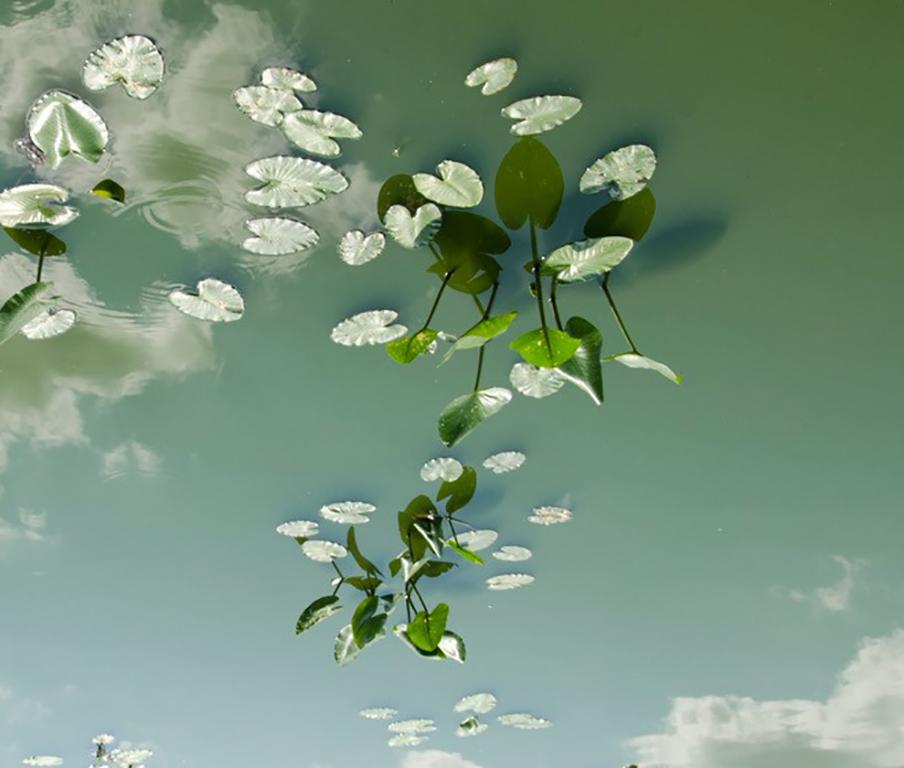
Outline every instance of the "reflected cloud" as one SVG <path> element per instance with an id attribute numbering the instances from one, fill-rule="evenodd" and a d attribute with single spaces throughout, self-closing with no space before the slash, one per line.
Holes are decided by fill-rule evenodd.
<path id="1" fill-rule="evenodd" d="M 17 522 L 9 522 L 0 516 L 0 557 L 5 553 L 2 545 L 17 541 L 40 542 L 45 541 L 47 523 L 46 512 L 38 512 L 24 508 L 19 508 L 17 516 Z"/>
<path id="2" fill-rule="evenodd" d="M 407 753 L 402 762 L 400 768 L 481 768 L 481 766 L 466 759 L 460 753 L 451 753 L 438 750 L 424 750 L 422 751 L 414 751 Z"/>
<path id="3" fill-rule="evenodd" d="M 740 696 L 714 696 L 674 699 L 662 733 L 643 736 L 627 742 L 639 754 L 643 768 L 762 768 L 769 766 L 793 766 L 799 768 L 898 768 L 904 764 L 904 630 L 898 630 L 886 637 L 864 640 L 856 656 L 839 676 L 834 692 L 825 702 L 806 700 L 760 701 Z"/>
<path id="4" fill-rule="evenodd" d="M 139 442 L 124 442 L 107 452 L 103 454 L 101 474 L 104 479 L 111 480 L 132 472 L 148 477 L 156 476 L 159 472 L 161 461 L 160 456 L 147 446 Z"/>
<path id="5" fill-rule="evenodd" d="M 808 603 L 820 609 L 831 612 L 844 612 L 850 608 L 853 594 L 857 583 L 857 574 L 868 564 L 864 561 L 858 560 L 851 560 L 841 555 L 833 555 L 832 560 L 842 569 L 842 574 L 836 583 L 809 591 L 797 588 L 789 589 L 778 587 L 774 590 L 777 594 L 798 603 Z"/>

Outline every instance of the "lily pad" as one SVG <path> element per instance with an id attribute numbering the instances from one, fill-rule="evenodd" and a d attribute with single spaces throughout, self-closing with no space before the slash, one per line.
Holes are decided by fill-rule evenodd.
<path id="1" fill-rule="evenodd" d="M 494 544 L 498 538 L 498 532 L 491 530 L 472 530 L 463 533 L 459 533 L 457 537 L 459 545 L 472 552 L 480 551 L 488 548 Z"/>
<path id="2" fill-rule="evenodd" d="M 251 162 L 244 171 L 253 178 L 263 182 L 262 186 L 246 192 L 245 199 L 252 204 L 273 208 L 292 207 L 301 207 L 320 202 L 328 197 L 345 191 L 349 185 L 348 180 L 340 173 L 328 165 L 310 159 L 285 156 L 274 156 Z"/>
<path id="3" fill-rule="evenodd" d="M 405 733 L 403 734 L 398 734 L 389 739 L 387 743 L 390 748 L 406 748 L 419 746 L 429 740 L 426 736 Z"/>
<path id="4" fill-rule="evenodd" d="M 562 507 L 552 506 L 541 506 L 533 509 L 531 514 L 528 518 L 529 522 L 539 525 L 547 526 L 565 523 L 571 520 L 573 516 L 572 512 L 568 509 Z"/>
<path id="5" fill-rule="evenodd" d="M 581 343 L 574 355 L 557 369 L 563 377 L 586 393 L 598 406 L 603 403 L 603 383 L 600 357 L 602 345 L 602 337 L 598 329 L 591 323 L 583 318 L 576 316 L 568 320 L 565 327 L 570 336 L 581 339 Z"/>
<path id="6" fill-rule="evenodd" d="M 95 164 L 100 158 L 109 141 L 109 130 L 100 115 L 86 102 L 73 95 L 60 90 L 52 90 L 39 97 L 32 105 L 26 121 L 29 139 L 43 154 L 46 164 L 53 170 L 68 156 L 75 155 Z"/>
<path id="7" fill-rule="evenodd" d="M 94 91 L 102 91 L 118 83 L 122 85 L 127 94 L 134 98 L 143 100 L 153 94 L 161 84 L 164 74 L 164 60 L 160 51 L 152 39 L 143 35 L 128 35 L 112 40 L 89 54 L 82 70 L 82 79 L 88 89 Z"/>
<path id="8" fill-rule="evenodd" d="M 244 226 L 256 236 L 245 239 L 242 247 L 249 252 L 267 255 L 281 255 L 299 252 L 313 247 L 319 240 L 319 235 L 313 228 L 302 222 L 286 217 L 266 217 L 247 220 Z"/>
<path id="9" fill-rule="evenodd" d="M 485 714 L 493 710 L 497 705 L 497 699 L 492 693 L 478 693 L 464 697 L 457 702 L 454 707 L 454 712 L 474 712 L 480 714 Z"/>
<path id="10" fill-rule="evenodd" d="M 526 456 L 522 452 L 514 451 L 507 451 L 494 454 L 486 458 L 482 464 L 484 468 L 489 470 L 495 474 L 503 474 L 520 468 L 526 460 Z"/>
<path id="11" fill-rule="evenodd" d="M 41 755 L 33 755 L 22 760 L 23 765 L 30 766 L 37 768 L 54 768 L 63 764 L 63 759 L 57 756 Z"/>
<path id="12" fill-rule="evenodd" d="M 385 246 L 385 237 L 382 232 L 375 232 L 365 235 L 361 230 L 353 230 L 346 233 L 342 238 L 338 247 L 339 255 L 346 264 L 357 266 L 370 262 L 381 254 Z"/>
<path id="13" fill-rule="evenodd" d="M 358 346 L 384 344 L 404 336 L 408 329 L 402 324 L 393 324 L 399 313 L 392 310 L 372 310 L 353 315 L 340 323 L 331 331 L 331 338 L 335 343 L 346 346 Z"/>
<path id="14" fill-rule="evenodd" d="M 73 327 L 77 318 L 76 312 L 68 309 L 57 309 L 50 307 L 21 327 L 21 334 L 31 340 L 42 340 L 52 338 L 65 333 Z"/>
<path id="15" fill-rule="evenodd" d="M 586 169 L 579 182 L 580 192 L 590 194 L 606 191 L 613 200 L 625 200 L 642 191 L 654 174 L 657 162 L 655 152 L 648 146 L 641 144 L 634 144 L 612 151 L 596 161 Z"/>
<path id="16" fill-rule="evenodd" d="M 625 200 L 609 200 L 590 216 L 584 226 L 584 235 L 589 238 L 597 238 L 618 235 L 632 239 L 636 242 L 641 240 L 650 228 L 655 214 L 656 206 L 655 198 L 651 189 L 647 188 Z"/>
<path id="17" fill-rule="evenodd" d="M 348 553 L 345 547 L 337 543 L 325 540 L 313 539 L 309 539 L 302 544 L 302 550 L 307 557 L 316 562 L 323 563 L 329 563 L 334 560 L 346 557 Z"/>
<path id="18" fill-rule="evenodd" d="M 208 278 L 198 282 L 196 292 L 189 292 L 181 290 L 172 291 L 169 295 L 169 300 L 179 311 L 194 318 L 211 322 L 231 322 L 240 319 L 244 312 L 244 302 L 238 291 L 233 286 L 216 279 Z"/>
<path id="19" fill-rule="evenodd" d="M 439 333 L 433 329 L 425 328 L 410 337 L 406 336 L 390 342 L 386 347 L 387 354 L 398 363 L 403 364 L 411 363 L 421 355 L 429 352 L 431 348 L 436 342 Z"/>
<path id="20" fill-rule="evenodd" d="M 547 397 L 559 391 L 566 380 L 557 368 L 542 368 L 521 362 L 515 364 L 510 373 L 510 382 L 517 391 L 523 395 L 537 399 Z"/>
<path id="21" fill-rule="evenodd" d="M 111 179 L 104 179 L 99 182 L 91 189 L 91 193 L 97 197 L 110 200 L 122 204 L 126 203 L 126 191 L 119 183 Z"/>
<path id="22" fill-rule="evenodd" d="M 397 174 L 388 178 L 382 185 L 378 194 L 377 207 L 378 216 L 381 222 L 385 222 L 386 212 L 394 205 L 403 205 L 410 213 L 414 213 L 422 206 L 430 202 L 418 192 L 410 175 L 404 174 Z"/>
<path id="23" fill-rule="evenodd" d="M 387 730 L 393 733 L 426 733 L 436 731 L 435 722 L 431 719 L 420 718 L 416 719 L 410 719 L 391 723 L 387 726 Z"/>
<path id="24" fill-rule="evenodd" d="M 276 529 L 276 533 L 292 538 L 309 538 L 317 535 L 319 531 L 319 525 L 316 521 L 301 520 L 297 520 L 280 524 Z"/>
<path id="25" fill-rule="evenodd" d="M 324 157 L 337 157 L 342 150 L 334 138 L 357 139 L 363 136 L 360 128 L 348 118 L 332 113 L 305 109 L 286 114 L 281 124 L 281 128 L 287 139 L 300 149 L 308 153 Z"/>
<path id="26" fill-rule="evenodd" d="M 272 127 L 278 126 L 282 124 L 287 114 L 295 113 L 303 108 L 303 103 L 290 92 L 262 85 L 238 87 L 233 93 L 233 99 L 239 110 L 256 122 Z"/>
<path id="27" fill-rule="evenodd" d="M 495 182 L 495 200 L 497 211 L 504 224 L 511 229 L 519 229 L 529 219 L 536 226 L 542 229 L 548 229 L 556 219 L 564 194 L 564 178 L 558 161 L 549 149 L 539 140 L 528 136 L 517 141 L 504 157 L 498 169 Z"/>
<path id="28" fill-rule="evenodd" d="M 576 115 L 582 107 L 582 103 L 580 99 L 574 97 L 561 95 L 551 95 L 529 98 L 518 101 L 502 109 L 502 117 L 519 121 L 510 127 L 511 133 L 520 136 L 537 134 L 551 130 L 567 121 Z"/>
<path id="29" fill-rule="evenodd" d="M 296 625 L 296 636 L 322 622 L 342 609 L 339 603 L 339 597 L 335 595 L 330 595 L 319 598 L 310 604 L 300 615 Z"/>
<path id="30" fill-rule="evenodd" d="M 626 237 L 613 236 L 580 241 L 563 245 L 552 252 L 543 260 L 543 274 L 556 273 L 560 282 L 567 283 L 578 282 L 605 274 L 621 263 L 633 248 L 634 242 Z"/>
<path id="31" fill-rule="evenodd" d="M 448 447 L 455 445 L 481 423 L 491 416 L 499 412 L 511 399 L 511 392 L 505 388 L 495 387 L 473 392 L 456 398 L 447 405 L 440 414 L 438 425 L 441 441 Z"/>
<path id="32" fill-rule="evenodd" d="M 512 58 L 505 57 L 487 62 L 477 67 L 468 74 L 465 80 L 465 85 L 469 87 L 476 87 L 481 86 L 481 94 L 486 95 L 492 95 L 499 92 L 508 86 L 513 81 L 518 69 L 517 61 Z"/>
<path id="33" fill-rule="evenodd" d="M 396 242 L 406 248 L 412 249 L 426 244 L 434 238 L 441 225 L 442 212 L 434 203 L 428 203 L 418 208 L 413 216 L 405 206 L 397 204 L 392 206 L 387 210 L 384 221 L 387 230 Z"/>
<path id="34" fill-rule="evenodd" d="M 16 186 L 0 192 L 0 226 L 11 228 L 23 227 L 27 228 L 51 226 L 56 227 L 70 223 L 78 217 L 79 213 L 74 207 L 62 205 L 70 198 L 68 190 L 53 184 L 36 183 Z"/>
<path id="35" fill-rule="evenodd" d="M 667 365 L 650 358 L 634 353 L 624 353 L 605 358 L 608 361 L 616 361 L 628 367 L 633 368 L 652 370 L 658 373 L 670 381 L 676 384 L 680 384 L 682 380 L 682 376 L 676 373 Z"/>
<path id="36" fill-rule="evenodd" d="M 373 720 L 388 720 L 398 715 L 398 710 L 386 707 L 375 707 L 361 710 L 359 714 L 366 719 Z"/>
<path id="37" fill-rule="evenodd" d="M 508 591 L 524 587 L 534 582 L 534 577 L 527 574 L 516 574 L 502 574 L 488 578 L 486 582 L 488 589 L 492 591 Z"/>
<path id="38" fill-rule="evenodd" d="M 509 347 L 518 353 L 528 363 L 537 367 L 546 368 L 554 368 L 561 365 L 572 357 L 580 345 L 580 340 L 572 337 L 565 332 L 552 328 L 543 329 L 541 328 L 524 334 L 512 342 Z"/>
<path id="39" fill-rule="evenodd" d="M 35 255 L 54 256 L 65 255 L 67 248 L 65 242 L 55 236 L 45 229 L 3 227 L 6 234 L 23 249 Z"/>
<path id="40" fill-rule="evenodd" d="M 270 67 L 263 70 L 260 81 L 267 86 L 287 91 L 312 92 L 317 91 L 317 85 L 309 76 L 294 69 L 286 67 Z"/>
<path id="41" fill-rule="evenodd" d="M 50 301 L 51 285 L 46 283 L 34 283 L 27 286 L 9 298 L 0 308 L 0 344 L 4 343 L 19 333 L 25 326 L 43 313 L 47 308 Z"/>
<path id="42" fill-rule="evenodd" d="M 532 555 L 532 551 L 528 548 L 512 545 L 506 545 L 491 554 L 495 559 L 506 562 L 522 562 L 531 559 Z"/>
<path id="43" fill-rule="evenodd" d="M 320 512 L 321 517 L 332 522 L 352 525 L 369 523 L 368 515 L 376 511 L 376 507 L 369 503 L 358 501 L 346 501 L 328 504 L 321 507 Z"/>
<path id="44" fill-rule="evenodd" d="M 426 462 L 420 470 L 420 476 L 423 481 L 428 482 L 434 482 L 438 480 L 442 480 L 446 482 L 454 482 L 461 476 L 464 470 L 462 465 L 458 460 L 449 457 L 433 458 Z"/>
<path id="45" fill-rule="evenodd" d="M 442 205 L 460 208 L 468 208 L 476 206 L 481 202 L 484 192 L 482 181 L 476 171 L 461 162 L 446 160 L 436 166 L 437 176 L 422 173 L 414 174 L 412 178 L 417 191 L 429 200 Z"/>
<path id="46" fill-rule="evenodd" d="M 500 724 L 522 730 L 539 730 L 552 727 L 552 723 L 548 720 L 525 713 L 515 713 L 498 716 L 497 720 Z"/>
<path id="47" fill-rule="evenodd" d="M 477 717 L 471 716 L 460 722 L 456 730 L 456 735 L 460 737 L 468 737 L 480 734 L 487 730 L 488 726 L 484 723 L 480 723 Z"/>

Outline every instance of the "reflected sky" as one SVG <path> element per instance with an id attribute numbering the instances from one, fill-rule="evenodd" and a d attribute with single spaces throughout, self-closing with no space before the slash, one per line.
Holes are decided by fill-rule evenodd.
<path id="1" fill-rule="evenodd" d="M 902 108 L 887 95 L 901 59 L 895 39 L 904 11 L 886 2 L 744 9 L 701 0 L 677 6 L 580 2 L 499 4 L 351 3 L 344 11 L 323 3 L 15 0 L 0 7 L 0 187 L 47 178 L 80 192 L 80 218 L 64 230 L 71 254 L 44 267 L 80 321 L 65 337 L 37 344 L 15 338 L 0 355 L 0 764 L 42 752 L 85 763 L 93 734 L 108 731 L 156 753 L 149 766 L 282 764 L 327 768 L 363 763 L 386 768 L 615 767 L 636 761 L 642 768 L 898 768 L 904 764 L 904 653 L 900 503 L 900 277 L 894 186 L 904 162 L 895 149 Z M 686 375 L 679 388 L 645 371 L 607 371 L 607 406 L 596 412 L 576 390 L 539 402 L 520 397 L 453 451 L 440 449 L 435 416 L 473 374 L 467 353 L 401 370 L 380 349 L 345 349 L 328 341 L 336 322 L 367 309 L 391 307 L 413 328 L 429 308 L 433 279 L 410 266 L 416 256 L 392 244 L 371 264 L 349 268 L 335 248 L 348 228 L 373 229 L 378 186 L 389 174 L 431 170 L 448 156 L 478 168 L 487 185 L 511 138 L 497 110 L 511 100 L 554 91 L 581 96 L 582 113 L 547 137 L 572 189 L 546 245 L 559 244 L 600 203 L 577 195 L 579 173 L 606 149 L 639 140 L 657 147 L 657 220 L 612 282 L 642 348 Z M 273 529 L 337 499 L 367 498 L 379 508 L 365 532 L 381 563 L 395 555 L 394 512 L 426 487 L 418 473 L 427 459 L 446 454 L 477 467 L 490 454 L 512 449 L 528 455 L 524 468 L 498 477 L 482 470 L 470 520 L 534 554 L 515 566 L 537 580 L 513 592 L 487 592 L 483 579 L 513 570 L 503 561 L 453 575 L 433 596 L 450 602 L 470 653 L 466 665 L 422 663 L 391 637 L 342 670 L 331 662 L 335 623 L 296 639 L 294 621 L 330 577 Z M 335 163 L 352 183 L 349 191 L 300 213 L 322 236 L 319 246 L 296 256 L 267 258 L 244 252 L 248 161 L 290 150 L 280 133 L 252 122 L 235 108 L 230 93 L 273 63 L 299 66 L 321 85 L 305 104 L 350 116 L 365 132 Z M 53 86 L 81 92 L 80 63 L 99 43 L 129 31 L 153 36 L 167 57 L 167 77 L 158 94 L 138 103 L 117 89 L 87 96 L 111 127 L 112 145 L 98 167 L 75 161 L 33 173 L 13 147 L 33 98 Z M 211 327 L 173 311 L 166 294 L 210 274 L 237 285 L 246 301 L 246 316 L 227 327 Z M 361 719 L 359 709 L 384 706 L 436 721 L 439 730 L 417 749 L 389 749 L 385 724 Z M 499 97 L 484 97 L 461 82 L 475 65 L 501 54 L 519 59 L 517 80 Z M 457 739 L 455 702 L 483 690 L 499 698 L 486 733 Z M 0 245 L 0 289 L 4 298 L 30 281 L 34 264 L 9 241 Z M 527 711 L 555 723 L 548 731 L 516 731 L 496 724 L 494 715 Z M 130 192 L 122 210 L 82 195 L 106 175 Z M 514 357 L 501 345 L 487 358 L 486 385 L 505 386 Z M 574 521 L 545 529 L 526 518 L 539 505 L 567 506 Z M 442 327 L 466 328 L 474 308 L 458 296 L 439 312 Z M 570 293 L 576 314 L 605 318 L 597 290 Z M 525 296 L 502 290 L 506 308 L 529 309 Z M 606 318 L 606 344 L 619 333 Z"/>

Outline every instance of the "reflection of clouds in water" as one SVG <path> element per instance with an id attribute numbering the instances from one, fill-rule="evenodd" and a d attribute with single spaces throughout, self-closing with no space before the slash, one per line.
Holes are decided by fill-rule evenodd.
<path id="1" fill-rule="evenodd" d="M 0 516 L 0 558 L 4 553 L 3 544 L 19 541 L 42 542 L 46 537 L 47 519 L 46 512 L 37 512 L 29 509 L 19 508 L 16 522 L 11 522 Z"/>
<path id="2" fill-rule="evenodd" d="M 842 574 L 836 583 L 809 591 L 797 588 L 791 589 L 775 588 L 774 592 L 795 602 L 804 603 L 809 603 L 824 610 L 832 612 L 844 612 L 850 608 L 853 593 L 857 584 L 857 577 L 862 568 L 868 564 L 864 561 L 852 560 L 840 555 L 836 555 L 831 558 L 842 569 Z"/>
<path id="3" fill-rule="evenodd" d="M 243 170 L 247 162 L 289 149 L 281 133 L 252 122 L 235 108 L 231 93 L 237 87 L 257 80 L 261 67 L 274 62 L 290 62 L 268 19 L 257 11 L 208 1 L 195 26 L 166 20 L 160 0 L 149 0 L 138 5 L 122 0 L 60 0 L 49 10 L 0 29 L 0 61 L 7 84 L 0 97 L 0 151 L 29 177 L 23 158 L 16 154 L 11 143 L 23 133 L 24 117 L 33 99 L 50 87 L 65 87 L 87 97 L 108 122 L 113 138 L 107 154 L 96 167 L 72 158 L 51 174 L 45 168 L 37 171 L 76 191 L 89 189 L 101 176 L 113 176 L 128 190 L 128 208 L 137 207 L 151 224 L 175 235 L 186 248 L 214 240 L 233 244 L 245 267 L 273 273 L 289 272 L 308 259 L 314 250 L 276 259 L 242 253 L 239 246 L 247 235 L 242 222 L 264 209 L 248 209 L 242 195 L 252 185 Z M 129 98 L 119 89 L 89 94 L 80 82 L 81 65 L 87 52 L 124 30 L 147 34 L 158 40 L 167 61 L 167 74 L 161 89 L 144 103 Z M 372 222 L 378 187 L 361 164 L 342 169 L 352 182 L 352 190 L 320 205 L 285 212 L 308 222 L 324 235 L 340 236 L 345 230 Z M 312 96 L 305 94 L 305 104 L 312 106 Z"/>
<path id="4" fill-rule="evenodd" d="M 55 340 L 34 342 L 17 337 L 0 348 L 0 472 L 6 468 L 9 446 L 24 439 L 38 446 L 57 446 L 67 444 L 87 444 L 78 399 L 88 395 L 112 400 L 139 393 L 151 379 L 161 375 L 177 375 L 214 368 L 211 327 L 181 315 L 166 302 L 164 290 L 147 303 L 141 316 L 111 311 L 100 304 L 90 287 L 79 277 L 68 260 L 51 260 L 44 265 L 47 278 L 79 314 L 79 321 L 69 333 Z M 10 254 L 0 258 L 0 285 L 12 293 L 33 280 L 33 263 L 25 256 Z"/>
<path id="5" fill-rule="evenodd" d="M 904 764 L 904 630 L 899 630 L 887 637 L 865 640 L 854 659 L 841 674 L 833 693 L 826 702 L 803 700 L 760 701 L 734 696 L 715 696 L 675 699 L 663 733 L 635 738 L 627 744 L 639 753 L 643 765 L 652 768 L 765 768 L 769 766 L 793 766 L 797 768 L 898 768 Z"/>
<path id="6" fill-rule="evenodd" d="M 122 476 L 130 472 L 134 472 L 147 477 L 152 477 L 158 474 L 161 462 L 159 455 L 147 446 L 139 442 L 134 441 L 130 442 L 124 442 L 103 454 L 101 474 L 104 479 L 111 480 Z"/>
<path id="7" fill-rule="evenodd" d="M 401 768 L 480 768 L 479 765 L 463 758 L 460 753 L 450 753 L 438 750 L 410 751 L 402 761 Z"/>

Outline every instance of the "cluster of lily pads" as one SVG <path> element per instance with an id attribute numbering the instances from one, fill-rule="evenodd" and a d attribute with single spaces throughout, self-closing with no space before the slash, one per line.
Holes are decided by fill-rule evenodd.
<path id="1" fill-rule="evenodd" d="M 72 193 L 63 187 L 48 183 L 26 183 L 0 191 L 0 223 L 7 235 L 23 249 L 38 257 L 35 281 L 5 301 L 0 310 L 0 344 L 20 333 L 31 340 L 53 338 L 71 329 L 77 320 L 74 310 L 57 307 L 52 284 L 42 282 L 44 258 L 63 256 L 67 251 L 67 244 L 49 231 L 73 222 L 79 215 L 78 209 L 67 204 Z M 16 146 L 32 165 L 56 169 L 70 156 L 95 164 L 101 159 L 110 139 L 109 129 L 100 114 L 83 98 L 60 89 L 52 89 L 39 96 L 31 106 L 26 119 L 26 135 L 16 141 Z M 164 65 L 162 54 L 151 39 L 141 35 L 128 35 L 109 42 L 89 54 L 82 68 L 82 81 L 89 90 L 100 91 L 119 83 L 130 97 L 145 99 L 158 88 L 163 79 Z M 121 203 L 125 201 L 125 190 L 113 180 L 103 179 L 89 191 L 96 196 Z"/>
<path id="2" fill-rule="evenodd" d="M 122 748 L 110 748 L 115 741 L 115 737 L 110 734 L 105 733 L 95 736 L 92 740 L 93 747 L 91 754 L 93 758 L 92 768 L 144 768 L 145 763 L 153 756 L 153 751 L 146 749 Z M 47 755 L 34 755 L 24 759 L 22 763 L 33 768 L 56 768 L 64 764 L 63 759 L 57 756 Z"/>
<path id="3" fill-rule="evenodd" d="M 557 218 L 566 187 L 560 165 L 549 149 L 534 136 L 566 123 L 580 111 L 583 102 L 569 95 L 543 95 L 514 102 L 501 110 L 502 116 L 515 121 L 509 131 L 520 138 L 502 160 L 495 177 L 495 207 L 504 228 L 491 219 L 470 211 L 484 199 L 484 184 L 476 170 L 451 158 L 438 163 L 435 173 L 398 174 L 386 180 L 378 195 L 377 212 L 386 233 L 404 249 L 426 249 L 432 259 L 427 268 L 441 282 L 425 321 L 412 330 L 397 321 L 399 313 L 389 309 L 368 310 L 343 320 L 332 330 L 332 341 L 347 346 L 386 344 L 386 353 L 399 364 L 410 364 L 423 355 L 435 353 L 441 341 L 449 343 L 440 365 L 458 352 L 477 349 L 477 373 L 472 389 L 446 405 L 438 420 L 439 437 L 446 446 L 452 446 L 511 401 L 511 390 L 501 386 L 480 387 L 486 345 L 512 327 L 518 312 L 494 312 L 503 266 L 499 258 L 513 246 L 509 233 L 528 225 L 531 259 L 523 266 L 531 276 L 527 287 L 536 301 L 539 326 L 521 334 L 508 345 L 522 358 L 511 370 L 510 384 L 525 396 L 539 398 L 556 393 L 568 382 L 576 386 L 600 406 L 604 400 L 602 363 L 615 362 L 628 367 L 654 370 L 676 384 L 681 380 L 669 367 L 640 353 L 613 299 L 608 277 L 650 228 L 656 204 L 648 184 L 656 169 L 656 153 L 647 145 L 633 144 L 616 149 L 595 160 L 582 174 L 577 187 L 584 194 L 603 193 L 607 201 L 587 219 L 582 238 L 541 250 L 537 230 L 548 230 Z M 603 335 L 591 321 L 577 315 L 563 320 L 558 288 L 591 281 L 598 284 L 629 349 L 603 356 Z M 478 321 L 457 335 L 438 329 L 432 321 L 447 288 L 469 295 L 479 314 Z M 499 59 L 480 66 L 468 75 L 465 83 L 489 95 L 504 89 L 514 78 L 518 66 L 512 59 Z M 361 265 L 377 257 L 382 249 L 384 234 L 351 232 L 340 242 L 340 253 L 347 264 Z"/>
<path id="4" fill-rule="evenodd" d="M 404 606 L 406 620 L 391 629 L 416 655 L 436 660 L 450 659 L 463 663 L 467 654 L 463 638 L 448 628 L 450 609 L 444 602 L 430 608 L 421 589 L 425 580 L 437 579 L 458 566 L 456 561 L 443 559 L 449 551 L 466 563 L 484 566 L 485 562 L 479 552 L 493 546 L 499 537 L 497 531 L 474 528 L 458 515 L 471 501 L 477 488 L 477 471 L 448 456 L 426 461 L 420 472 L 422 481 L 440 484 L 434 500 L 420 493 L 396 517 L 403 550 L 388 563 L 389 578 L 361 551 L 356 526 L 366 524 L 377 507 L 365 501 L 346 501 L 327 504 L 320 508 L 320 517 L 328 522 L 349 526 L 345 545 L 319 537 L 321 523 L 311 520 L 296 520 L 279 525 L 276 532 L 295 539 L 306 556 L 313 561 L 331 565 L 335 573 L 331 582 L 332 592 L 317 599 L 303 610 L 296 623 L 296 634 L 302 634 L 342 610 L 339 593 L 344 586 L 356 591 L 360 598 L 349 622 L 337 633 L 333 656 L 340 666 L 351 662 L 366 646 L 386 636 L 389 619 L 399 605 Z M 518 451 L 506 451 L 489 456 L 482 464 L 489 473 L 502 474 L 520 468 L 527 458 Z M 512 590 L 532 584 L 534 576 L 511 571 L 486 578 L 486 587 L 492 591 Z M 534 508 L 527 520 L 543 526 L 567 522 L 572 516 L 569 509 L 545 506 Z M 495 561 L 512 564 L 529 560 L 533 553 L 525 547 L 508 544 L 492 552 Z M 350 554 L 360 573 L 342 571 L 337 562 Z M 391 582 L 400 576 L 401 584 Z"/>
<path id="5" fill-rule="evenodd" d="M 435 721 L 428 718 L 397 719 L 399 713 L 397 709 L 389 707 L 374 707 L 361 710 L 359 714 L 365 719 L 373 721 L 388 721 L 387 730 L 391 735 L 388 741 L 389 747 L 414 747 L 419 746 L 429 740 L 429 735 L 437 730 Z M 490 693 L 482 692 L 463 697 L 454 705 L 454 712 L 465 716 L 458 723 L 455 733 L 460 737 L 472 737 L 485 732 L 490 727 L 479 718 L 495 710 L 498 703 L 496 697 Z M 500 715 L 495 719 L 499 724 L 521 730 L 540 730 L 552 727 L 552 723 L 548 720 L 528 713 L 519 712 Z"/>

